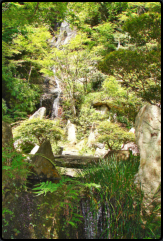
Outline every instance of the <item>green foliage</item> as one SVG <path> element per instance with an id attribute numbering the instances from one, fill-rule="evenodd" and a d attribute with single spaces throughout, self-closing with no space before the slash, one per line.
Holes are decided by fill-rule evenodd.
<path id="1" fill-rule="evenodd" d="M 8 108 L 7 107 L 6 102 L 2 97 L 2 116 L 4 116 L 7 112 Z"/>
<path id="2" fill-rule="evenodd" d="M 106 102 L 110 108 L 110 112 L 117 113 L 117 116 L 122 117 L 128 119 L 128 124 L 129 122 L 132 124 L 134 123 L 136 115 L 137 115 L 138 111 L 144 103 L 142 102 L 141 98 L 136 96 L 133 91 L 129 90 L 129 88 L 122 87 L 120 83 L 114 76 L 111 75 L 107 78 L 106 78 L 102 85 L 104 94 L 105 95 L 107 94 L 109 98 Z"/>
<path id="3" fill-rule="evenodd" d="M 34 119 L 24 121 L 19 125 L 21 126 L 16 127 L 13 132 L 14 138 L 15 139 L 20 139 L 25 142 L 25 141 L 29 141 L 35 144 L 36 143 L 40 145 L 41 145 L 43 141 L 47 138 L 51 140 L 56 142 L 60 140 L 63 134 L 64 134 L 62 129 L 59 127 L 57 123 L 51 120 L 47 119 L 33 118 Z"/>
<path id="4" fill-rule="evenodd" d="M 11 117 L 16 117 L 16 115 L 21 117 L 22 114 L 19 115 L 18 112 L 30 112 L 34 110 L 35 108 L 35 104 L 38 103 L 40 95 L 40 90 L 38 86 L 34 84 L 31 84 L 25 81 L 24 79 L 18 78 L 13 77 L 13 75 L 14 69 L 12 68 L 7 67 L 3 67 L 2 78 L 2 89 L 4 98 L 6 102 L 9 107 L 8 111 L 11 112 Z M 15 113 L 13 112 L 17 112 L 17 114 Z"/>
<path id="5" fill-rule="evenodd" d="M 78 129 L 77 137 L 80 141 L 81 137 L 88 136 L 90 131 L 90 129 L 92 125 L 92 123 L 98 122 L 97 121 L 105 118 L 105 116 L 104 116 L 99 113 L 92 107 L 88 107 L 83 105 L 83 107 L 81 108 L 79 116 L 77 120 L 75 121 L 77 122 L 79 126 Z"/>
<path id="6" fill-rule="evenodd" d="M 135 92 L 136 95 L 144 100 L 153 104 L 159 103 L 161 96 L 160 67 L 161 57 L 160 53 L 161 51 L 160 46 L 161 28 L 160 7 L 160 3 L 158 3 L 153 7 L 151 7 L 151 4 L 145 3 L 128 3 L 128 7 L 127 11 L 120 13 L 119 18 L 121 27 L 120 28 L 122 33 L 126 33 L 128 36 L 128 40 L 125 44 L 125 48 L 122 46 L 116 51 L 111 52 L 105 56 L 104 60 L 99 63 L 99 69 L 106 73 L 113 75 L 118 79 L 122 80 L 122 85 L 125 86 Z"/>
<path id="7" fill-rule="evenodd" d="M 91 85 L 93 91 L 100 91 L 101 88 L 103 83 L 107 76 L 102 73 L 99 71 L 95 72 L 95 73 L 91 75 L 90 79 Z"/>
<path id="8" fill-rule="evenodd" d="M 24 161 L 25 157 L 21 154 L 15 151 L 12 146 L 7 146 L 9 147 L 2 148 L 2 187 L 6 186 L 6 184 L 8 188 L 13 187 L 13 186 L 17 188 L 24 187 L 26 186 L 27 177 L 29 173 L 29 171 L 28 167 L 30 164 Z M 5 192 L 4 190 L 4 192 L 3 195 Z"/>
<path id="9" fill-rule="evenodd" d="M 66 207 L 69 211 L 70 216 L 66 218 L 66 222 L 62 227 L 62 231 L 68 232 L 64 229 L 67 229 L 67 225 L 69 224 L 73 227 L 77 227 L 77 224 L 81 222 L 81 218 L 82 216 L 76 213 L 76 209 L 80 200 L 79 195 L 81 191 L 85 187 L 89 188 L 88 189 L 93 187 L 98 189 L 100 185 L 92 184 L 82 184 L 78 181 L 74 180 L 72 184 L 72 179 L 62 177 L 62 178 L 59 183 L 45 182 L 40 183 L 42 184 L 37 184 L 35 188 L 33 188 L 35 194 L 39 195 L 44 194 L 45 196 L 48 192 L 57 193 L 57 196 L 60 196 L 60 202 L 56 204 L 57 211 L 58 210 L 62 210 L 62 215 L 64 210 Z M 73 203 L 75 203 L 75 206 L 73 206 Z M 64 191 L 64 196 L 63 194 Z"/>
<path id="10" fill-rule="evenodd" d="M 110 150 L 117 150 L 121 149 L 121 145 L 124 143 L 135 141 L 135 137 L 134 134 L 129 132 L 125 131 L 125 129 L 120 127 L 118 124 L 109 122 L 110 121 L 104 121 L 100 123 L 98 127 L 98 132 L 100 135 L 98 139 L 99 142 L 103 142 L 107 145 Z"/>
<path id="11" fill-rule="evenodd" d="M 115 77 L 111 76 L 107 77 L 109 78 L 106 78 L 105 82 L 104 80 L 102 87 L 103 85 L 104 93 L 105 91 L 108 95 L 108 96 L 112 97 L 117 98 L 118 95 L 118 99 L 120 97 L 126 97 L 127 95 L 127 91 L 123 88 L 122 88 L 118 82 Z"/>

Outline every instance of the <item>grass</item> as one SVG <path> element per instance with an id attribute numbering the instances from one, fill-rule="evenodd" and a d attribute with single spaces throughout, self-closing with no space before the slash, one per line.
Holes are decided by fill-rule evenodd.
<path id="1" fill-rule="evenodd" d="M 97 184 L 101 186 L 101 190 L 99 191 L 92 187 L 92 188 L 88 190 L 87 194 L 90 198 L 92 207 L 90 207 L 92 213 L 97 211 L 95 203 L 104 207 L 106 213 L 109 206 L 110 212 L 110 216 L 106 222 L 109 222 L 109 230 L 105 224 L 103 228 L 104 235 L 102 236 L 106 238 L 119 239 L 134 239 L 151 238 L 153 239 L 160 238 L 161 234 L 161 228 L 160 221 L 152 223 L 152 220 L 154 220 L 154 216 L 147 219 L 145 226 L 140 215 L 143 196 L 143 193 L 137 187 L 134 183 L 134 175 L 138 172 L 139 162 L 139 157 L 135 157 L 131 155 L 130 160 L 126 161 L 117 161 L 114 157 L 106 160 L 102 159 L 99 164 L 91 165 L 83 172 L 81 181 L 85 183 L 92 183 Z M 161 208 L 157 205 L 155 215 Z"/>
<path id="2" fill-rule="evenodd" d="M 67 183 L 63 180 L 57 184 L 60 192 L 62 184 L 66 187 L 63 201 L 59 205 L 63 207 L 67 205 L 63 203 L 68 201 L 69 208 L 66 212 L 71 213 L 71 218 L 66 216 L 65 217 L 65 223 L 68 218 L 70 226 L 78 227 L 79 223 L 75 223 L 78 207 L 76 205 L 80 203 L 85 206 L 82 209 L 83 220 L 85 223 L 86 238 L 104 239 L 108 238 L 115 239 L 156 239 L 161 237 L 161 226 L 159 218 L 155 223 L 155 218 L 160 210 L 160 206 L 156 204 L 155 211 L 151 216 L 147 218 L 146 223 L 142 220 L 141 211 L 143 196 L 142 190 L 138 189 L 134 181 L 134 175 L 138 172 L 139 162 L 139 158 L 131 155 L 129 160 L 125 161 L 122 160 L 118 161 L 113 157 L 109 159 L 101 159 L 98 164 L 91 164 L 80 173 L 77 179 L 68 181 Z M 65 238 L 71 238 L 73 230 L 68 228 L 67 224 L 61 231 L 66 234 Z M 55 191 L 56 187 L 49 186 L 47 183 L 46 186 L 51 192 Z M 42 185 L 42 191 L 45 192 L 44 188 Z M 40 186 L 35 189 L 39 190 Z M 41 191 L 37 192 L 41 194 Z M 73 231 L 76 232 L 77 229 Z"/>

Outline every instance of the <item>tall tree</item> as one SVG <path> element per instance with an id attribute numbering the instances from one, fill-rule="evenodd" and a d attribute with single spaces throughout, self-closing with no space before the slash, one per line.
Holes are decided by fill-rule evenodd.
<path id="1" fill-rule="evenodd" d="M 159 103 L 161 99 L 161 67 L 160 69 L 161 61 L 161 49 L 160 45 L 161 41 L 161 25 L 160 4 L 158 3 L 154 5 L 154 7 L 147 3 L 143 3 L 143 6 L 138 3 L 133 3 L 135 4 L 131 4 L 128 12 L 129 16 L 125 13 L 120 15 L 120 19 L 124 22 L 123 25 L 123 31 L 127 32 L 129 36 L 131 45 L 132 46 L 128 45 L 126 49 L 120 49 L 116 51 L 109 53 L 105 58 L 99 65 L 99 69 L 108 74 L 114 75 L 116 78 L 121 79 L 123 85 L 135 91 L 138 96 L 142 97 L 142 99 L 149 102 L 153 104 Z M 132 13 L 131 14 L 131 10 L 136 12 Z M 141 9 L 141 11 L 135 10 L 137 9 Z"/>

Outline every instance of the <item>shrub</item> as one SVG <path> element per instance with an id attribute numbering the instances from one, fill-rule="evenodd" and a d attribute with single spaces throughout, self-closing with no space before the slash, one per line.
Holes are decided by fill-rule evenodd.
<path id="1" fill-rule="evenodd" d="M 98 127 L 98 133 L 101 135 L 98 137 L 98 141 L 106 144 L 110 150 L 117 150 L 121 149 L 121 146 L 124 142 L 124 144 L 128 142 L 134 142 L 135 140 L 135 135 L 132 133 L 128 132 L 123 128 L 121 128 L 118 124 L 109 122 L 110 121 L 104 121 L 100 123 Z"/>
<path id="2" fill-rule="evenodd" d="M 62 129 L 60 128 L 58 123 L 52 120 L 46 119 L 35 118 L 33 119 L 24 121 L 19 125 L 21 126 L 16 127 L 13 132 L 14 136 L 14 139 L 20 139 L 25 142 L 25 141 L 29 141 L 35 144 L 36 143 L 39 145 L 41 145 L 46 138 L 48 138 L 52 141 L 56 142 L 59 141 L 64 133 Z"/>

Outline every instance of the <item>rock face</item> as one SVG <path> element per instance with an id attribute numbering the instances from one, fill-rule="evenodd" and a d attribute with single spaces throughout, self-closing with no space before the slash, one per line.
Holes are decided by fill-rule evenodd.
<path id="1" fill-rule="evenodd" d="M 2 147 L 4 147 L 10 145 L 13 141 L 12 129 L 11 128 L 9 124 L 3 121 L 2 122 Z"/>
<path id="2" fill-rule="evenodd" d="M 154 203 L 160 203 L 161 197 L 161 193 L 158 193 L 157 198 L 155 202 L 151 203 L 154 198 L 154 194 L 160 189 L 161 181 L 161 110 L 158 106 L 148 104 L 142 107 L 136 117 L 135 124 L 135 135 L 137 144 L 139 148 L 140 154 L 140 163 L 139 170 L 135 177 L 135 183 L 141 183 L 141 188 L 144 192 L 144 202 L 143 200 L 144 211 L 147 215 L 151 214 L 154 207 Z"/>
<path id="3" fill-rule="evenodd" d="M 105 158 L 115 156 L 117 160 L 125 160 L 125 161 L 129 159 L 130 153 L 130 151 L 128 150 L 117 150 L 119 151 L 112 150 L 114 151 L 110 151 L 103 157 Z"/>
<path id="4" fill-rule="evenodd" d="M 43 119 L 44 116 L 45 118 L 46 114 L 46 108 L 44 107 L 39 108 L 32 116 L 30 116 L 29 120 L 34 118 L 38 118 Z"/>
<path id="5" fill-rule="evenodd" d="M 68 141 L 70 141 L 71 144 L 76 144 L 76 129 L 75 125 L 70 122 L 70 120 L 68 120 L 66 128 L 67 128 L 68 138 L 67 137 Z"/>
<path id="6" fill-rule="evenodd" d="M 94 156 L 99 157 L 103 157 L 105 155 L 107 155 L 105 154 L 109 151 L 105 149 L 105 146 L 104 148 L 100 149 L 102 148 L 97 148 L 95 152 Z"/>
<path id="7" fill-rule="evenodd" d="M 34 164 L 34 167 L 32 167 L 32 171 L 37 174 L 40 178 L 44 177 L 49 178 L 60 178 L 60 176 L 57 171 L 55 167 L 51 162 L 51 161 L 53 162 L 54 161 L 54 157 L 52 152 L 51 145 L 49 140 L 46 140 L 40 147 L 37 152 L 36 155 L 31 158 L 31 163 Z M 43 157 L 44 156 L 46 157 Z"/>
<path id="8" fill-rule="evenodd" d="M 91 163 L 96 163 L 100 160 L 99 159 L 98 157 L 91 156 L 87 156 L 71 155 L 54 155 L 54 162 L 57 166 L 71 168 L 84 168 L 82 167 L 86 166 Z"/>
<path id="9" fill-rule="evenodd" d="M 64 21 L 61 23 L 60 32 L 57 38 L 57 42 L 54 44 L 57 48 L 58 47 L 61 45 L 67 44 L 70 40 L 71 39 L 75 37 L 77 33 L 75 28 L 73 29 L 71 29 L 68 22 Z"/>
<path id="10" fill-rule="evenodd" d="M 93 147 L 91 146 L 95 143 L 97 135 L 98 135 L 96 128 L 94 123 L 93 122 L 91 129 L 88 139 L 88 147 Z"/>
<path id="11" fill-rule="evenodd" d="M 133 155 L 138 155 L 139 154 L 139 150 L 137 145 L 133 142 L 128 142 L 130 143 L 124 144 L 122 145 L 121 150 L 131 150 Z"/>

